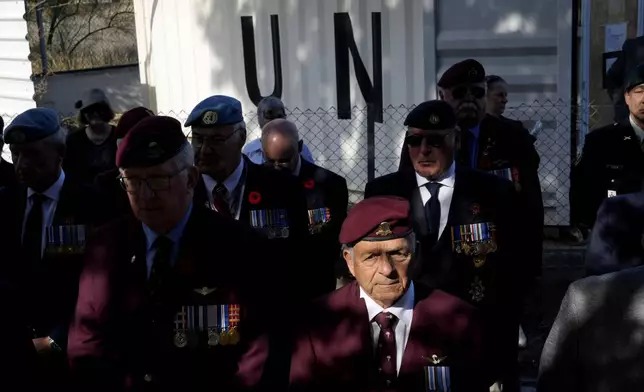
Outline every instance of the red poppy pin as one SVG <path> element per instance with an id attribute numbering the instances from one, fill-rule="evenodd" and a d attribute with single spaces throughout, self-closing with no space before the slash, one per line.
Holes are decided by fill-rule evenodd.
<path id="1" fill-rule="evenodd" d="M 261 199 L 261 195 L 259 192 L 253 191 L 249 193 L 248 200 L 251 204 L 255 205 L 260 203 Z"/>
<path id="2" fill-rule="evenodd" d="M 480 205 L 475 203 L 476 204 L 472 204 L 471 209 L 470 207 L 472 214 L 476 217 L 480 212 Z"/>
<path id="3" fill-rule="evenodd" d="M 313 179 L 307 179 L 303 184 L 304 188 L 309 189 L 313 189 L 315 187 L 315 183 Z"/>

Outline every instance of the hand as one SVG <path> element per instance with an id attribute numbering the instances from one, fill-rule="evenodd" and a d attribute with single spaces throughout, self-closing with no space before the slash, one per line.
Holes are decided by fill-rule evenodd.
<path id="1" fill-rule="evenodd" d="M 52 352 L 52 346 L 50 337 L 45 337 L 41 338 L 38 338 L 32 339 L 34 345 L 39 355 L 47 354 Z"/>

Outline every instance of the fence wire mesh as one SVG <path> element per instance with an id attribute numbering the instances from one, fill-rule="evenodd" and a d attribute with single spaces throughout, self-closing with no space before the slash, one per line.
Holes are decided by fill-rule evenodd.
<path id="1" fill-rule="evenodd" d="M 521 121 L 527 129 L 532 131 L 537 140 L 535 145 L 541 159 L 539 172 L 546 214 L 544 223 L 549 226 L 566 226 L 570 224 L 570 204 L 569 197 L 571 168 L 582 145 L 585 131 L 613 121 L 605 114 L 613 111 L 598 105 L 573 105 L 564 101 L 536 101 L 506 108 L 504 115 L 509 118 Z M 311 151 L 317 164 L 345 177 L 350 191 L 350 202 L 355 203 L 362 199 L 368 175 L 367 107 L 352 107 L 350 119 L 339 119 L 337 108 L 301 109 L 297 108 L 287 109 L 287 117 L 298 126 L 300 136 Z M 375 123 L 374 140 L 374 157 L 375 177 L 397 171 L 405 128 L 403 124 L 408 112 L 415 106 L 389 106 L 383 109 L 383 123 Z M 248 111 L 244 116 L 247 127 L 247 142 L 259 138 L 261 133 L 256 111 Z M 157 113 L 173 117 L 183 123 L 188 117 L 189 110 L 169 110 Z M 76 127 L 75 114 L 60 115 L 63 121 L 71 129 Z M 17 114 L 2 114 L 5 124 L 9 124 Z"/>

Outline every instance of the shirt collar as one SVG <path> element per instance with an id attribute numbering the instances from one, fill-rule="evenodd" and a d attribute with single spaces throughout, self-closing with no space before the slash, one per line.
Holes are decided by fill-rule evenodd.
<path id="1" fill-rule="evenodd" d="M 226 188 L 230 195 L 232 194 L 237 186 L 241 178 L 245 164 L 243 156 L 236 169 L 231 173 L 227 179 L 223 181 L 223 184 Z M 208 175 L 203 174 L 204 182 L 210 194 L 218 183 L 218 182 Z"/>
<path id="2" fill-rule="evenodd" d="M 168 238 L 175 244 L 179 243 L 184 232 L 186 226 L 191 214 L 193 207 L 191 203 L 186 213 L 180 222 L 172 229 L 166 234 L 167 239 Z M 155 241 L 159 235 L 146 225 L 142 223 L 143 229 L 146 236 L 147 245 L 147 249 L 150 250 Z"/>
<path id="3" fill-rule="evenodd" d="M 443 175 L 436 179 L 431 180 L 424 177 L 420 176 L 417 172 L 415 173 L 418 186 L 420 188 L 431 182 L 437 182 L 444 186 L 448 187 L 453 188 L 455 183 L 455 164 L 453 161 L 450 167 Z"/>
<path id="4" fill-rule="evenodd" d="M 61 191 L 65 180 L 65 173 L 61 168 L 60 174 L 57 180 L 45 191 L 40 193 L 45 196 L 49 199 L 57 201 L 59 200 Z M 39 193 L 28 187 L 27 192 L 27 196 L 30 197 L 34 194 Z"/>
<path id="5" fill-rule="evenodd" d="M 634 120 L 632 114 L 629 118 L 630 122 L 638 140 L 641 144 L 644 139 L 644 131 Z"/>
<path id="6" fill-rule="evenodd" d="M 400 298 L 390 307 L 385 309 L 378 305 L 360 286 L 360 298 L 364 298 L 368 313 L 369 321 L 372 322 L 377 315 L 382 312 L 387 312 L 396 316 L 398 320 L 406 324 L 408 327 L 411 326 L 411 321 L 413 313 L 414 301 L 414 285 L 412 281 L 404 295 Z"/>
<path id="7" fill-rule="evenodd" d="M 301 163 L 302 159 L 300 155 L 298 153 L 298 161 L 296 166 L 293 172 L 293 175 L 298 176 L 299 176 L 301 169 Z"/>

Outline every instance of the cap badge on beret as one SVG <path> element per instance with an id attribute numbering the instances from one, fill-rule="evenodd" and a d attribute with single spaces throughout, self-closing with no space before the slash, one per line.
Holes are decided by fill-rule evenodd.
<path id="1" fill-rule="evenodd" d="M 152 141 L 154 142 L 149 143 L 147 151 L 147 157 L 150 159 L 156 159 L 162 156 L 164 152 L 163 148 L 156 142 Z"/>
<path id="2" fill-rule="evenodd" d="M 440 118 L 435 114 L 432 114 L 429 118 L 430 123 L 433 124 L 438 124 L 440 122 Z"/>
<path id="3" fill-rule="evenodd" d="M 475 68 L 471 68 L 469 72 L 469 76 L 472 77 L 476 77 L 478 74 L 477 70 Z"/>
<path id="4" fill-rule="evenodd" d="M 207 125 L 211 125 L 216 123 L 218 119 L 218 117 L 217 112 L 213 111 L 207 111 L 203 116 L 202 120 L 203 124 Z"/>
<path id="5" fill-rule="evenodd" d="M 380 223 L 376 232 L 375 233 L 376 236 L 386 237 L 392 235 L 393 233 L 390 226 L 388 222 L 384 222 Z"/>

